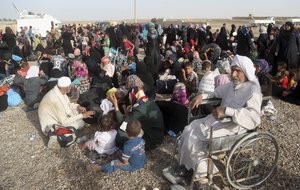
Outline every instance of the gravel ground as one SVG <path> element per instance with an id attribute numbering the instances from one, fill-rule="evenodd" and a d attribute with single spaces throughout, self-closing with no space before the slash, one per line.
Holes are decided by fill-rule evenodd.
<path id="1" fill-rule="evenodd" d="M 89 164 L 89 160 L 78 144 L 57 151 L 49 150 L 45 147 L 46 140 L 39 130 L 38 120 L 36 111 L 25 113 L 22 109 L 23 105 L 16 108 L 10 108 L 4 112 L 0 113 L 1 123 L 2 123 L 0 137 L 0 190 L 44 189 L 92 189 L 120 189 L 131 190 L 144 188 L 151 190 L 156 187 L 161 190 L 168 189 L 169 184 L 162 176 L 161 170 L 169 165 L 174 144 L 174 140 L 167 137 L 162 146 L 156 150 L 147 153 L 148 162 L 145 168 L 136 172 L 130 173 L 119 171 L 110 175 L 90 172 L 85 168 Z M 276 122 L 269 123 L 264 117 L 263 122 L 259 130 L 268 131 L 277 136 L 277 140 L 280 146 L 280 157 L 278 167 L 273 176 L 265 183 L 257 189 L 289 189 L 293 190 L 300 189 L 300 129 L 299 106 L 292 105 L 273 98 L 274 107 L 279 111 Z M 96 128 L 90 127 L 81 132 L 81 134 L 91 133 Z M 106 159 L 100 162 L 107 162 Z"/>

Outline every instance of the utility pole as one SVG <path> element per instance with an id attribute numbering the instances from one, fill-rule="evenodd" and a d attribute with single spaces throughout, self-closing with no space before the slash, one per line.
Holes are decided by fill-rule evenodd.
<path id="1" fill-rule="evenodd" d="M 137 23 L 137 0 L 134 0 L 134 22 Z"/>

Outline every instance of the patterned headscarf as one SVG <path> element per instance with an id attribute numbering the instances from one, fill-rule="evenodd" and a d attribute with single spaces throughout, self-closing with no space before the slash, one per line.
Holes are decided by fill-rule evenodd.
<path id="1" fill-rule="evenodd" d="M 182 83 L 178 82 L 174 87 L 174 88 L 172 96 L 172 101 L 174 101 L 176 103 L 187 106 L 189 103 L 189 101 L 187 97 L 186 86 Z"/>
<path id="2" fill-rule="evenodd" d="M 142 87 L 144 86 L 144 84 L 141 80 L 137 75 L 131 75 L 127 77 L 126 83 L 126 87 L 127 89 L 131 89 L 135 86 Z"/>
<path id="3" fill-rule="evenodd" d="M 138 106 L 143 104 L 148 101 L 148 97 L 145 94 L 142 88 L 137 86 L 134 86 L 129 92 L 129 99 L 131 104 L 130 109 L 129 111 L 131 112 L 133 108 L 138 107 Z"/>

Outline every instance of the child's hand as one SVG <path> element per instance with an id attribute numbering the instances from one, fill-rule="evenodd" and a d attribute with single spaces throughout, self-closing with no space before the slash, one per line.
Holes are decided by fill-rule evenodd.
<path id="1" fill-rule="evenodd" d="M 118 101 L 114 92 L 113 94 L 111 94 L 108 98 L 112 103 L 114 106 L 116 108 L 118 104 Z"/>
<path id="2" fill-rule="evenodd" d="M 118 166 L 122 166 L 127 164 L 129 162 L 123 162 L 125 163 L 121 162 L 116 162 L 115 165 Z"/>

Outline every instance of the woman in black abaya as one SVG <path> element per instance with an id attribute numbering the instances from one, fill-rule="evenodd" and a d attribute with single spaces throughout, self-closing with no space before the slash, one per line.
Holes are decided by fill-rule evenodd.
<path id="1" fill-rule="evenodd" d="M 300 42 L 299 33 L 294 30 L 294 27 L 292 23 L 291 22 L 287 22 L 284 29 L 280 31 L 278 42 L 279 47 L 278 54 L 278 61 L 283 61 L 287 63 L 287 65 L 288 69 L 292 69 L 297 67 L 298 60 L 298 56 L 300 51 Z"/>

